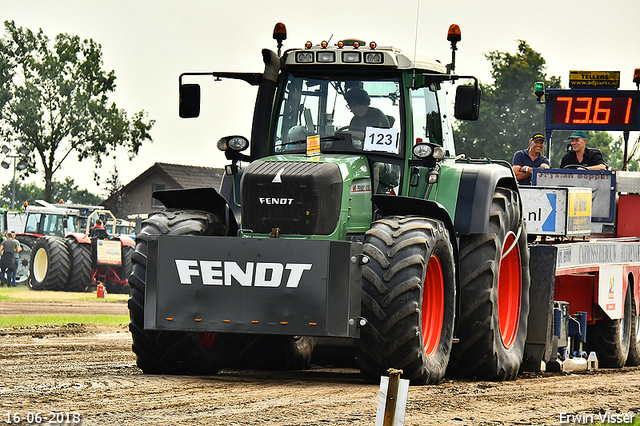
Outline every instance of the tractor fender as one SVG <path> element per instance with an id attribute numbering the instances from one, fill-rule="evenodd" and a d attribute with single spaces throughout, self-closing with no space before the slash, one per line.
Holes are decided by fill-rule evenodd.
<path id="1" fill-rule="evenodd" d="M 162 203 L 168 209 L 197 210 L 205 211 L 219 216 L 226 225 L 226 235 L 236 236 L 238 229 L 238 225 L 227 200 L 217 191 L 213 188 L 195 188 L 193 189 L 184 189 L 157 191 L 153 192 L 153 197 Z"/>
<path id="2" fill-rule="evenodd" d="M 454 226 L 458 237 L 462 235 L 483 234 L 487 232 L 489 223 L 490 211 L 495 190 L 498 186 L 514 190 L 519 194 L 517 183 L 511 169 L 499 164 L 465 164 L 461 174 L 455 214 Z"/>
<path id="3" fill-rule="evenodd" d="M 75 239 L 78 243 L 83 244 L 90 244 L 91 240 L 88 235 L 87 235 L 83 233 L 71 233 L 67 235 L 67 238 L 71 237 Z"/>
<path id="4" fill-rule="evenodd" d="M 121 245 L 124 246 L 129 246 L 133 247 L 135 246 L 135 242 L 132 238 L 125 235 L 122 235 L 118 237 L 121 242 Z"/>
<path id="5" fill-rule="evenodd" d="M 458 260 L 458 245 L 455 230 L 450 216 L 444 206 L 439 203 L 434 201 L 402 196 L 375 194 L 372 198 L 373 204 L 377 207 L 378 213 L 382 216 L 397 215 L 414 215 L 439 220 L 443 223 L 449 234 L 454 253 L 454 259 Z"/>

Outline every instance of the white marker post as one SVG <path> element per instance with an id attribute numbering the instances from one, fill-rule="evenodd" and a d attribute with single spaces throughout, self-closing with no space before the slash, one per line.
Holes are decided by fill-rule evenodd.
<path id="1" fill-rule="evenodd" d="M 380 388 L 378 396 L 378 402 L 375 426 L 404 426 L 405 413 L 409 387 L 409 380 L 399 378 L 403 371 L 401 370 L 389 369 L 389 377 L 383 375 L 381 378 Z"/>

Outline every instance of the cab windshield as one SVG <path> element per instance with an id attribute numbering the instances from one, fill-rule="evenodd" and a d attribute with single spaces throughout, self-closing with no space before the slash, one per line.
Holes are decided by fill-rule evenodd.
<path id="1" fill-rule="evenodd" d="M 274 153 L 303 153 L 317 145 L 322 152 L 358 153 L 367 153 L 396 156 L 400 156 L 403 149 L 400 118 L 401 92 L 399 79 L 363 80 L 336 80 L 300 77 L 289 74 L 281 96 L 278 115 L 275 125 Z"/>

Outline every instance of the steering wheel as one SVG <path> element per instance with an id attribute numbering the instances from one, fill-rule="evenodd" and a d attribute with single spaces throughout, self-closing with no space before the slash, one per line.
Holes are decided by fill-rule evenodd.
<path id="1" fill-rule="evenodd" d="M 348 126 L 344 126 L 339 128 L 334 132 L 336 133 L 343 132 L 349 130 L 351 130 L 351 126 L 349 124 Z"/>
<path id="2" fill-rule="evenodd" d="M 588 167 L 585 166 L 581 164 L 570 164 L 564 166 L 563 169 L 575 169 L 588 170 Z"/>

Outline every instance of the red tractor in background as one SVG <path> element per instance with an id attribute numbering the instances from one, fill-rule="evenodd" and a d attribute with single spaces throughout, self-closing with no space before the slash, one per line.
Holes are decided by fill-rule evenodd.
<path id="1" fill-rule="evenodd" d="M 41 236 L 32 247 L 29 282 L 32 290 L 77 291 L 86 291 L 95 287 L 100 283 L 104 285 L 108 293 L 128 293 L 129 289 L 128 280 L 131 270 L 131 257 L 134 247 L 134 240 L 127 236 L 117 236 L 116 231 L 116 218 L 109 210 L 96 210 L 87 217 L 86 224 L 86 232 L 72 232 L 63 237 L 52 235 Z M 105 229 L 97 229 L 93 237 L 88 234 L 91 226 L 99 216 L 109 215 L 113 220 L 110 236 Z"/>

